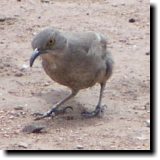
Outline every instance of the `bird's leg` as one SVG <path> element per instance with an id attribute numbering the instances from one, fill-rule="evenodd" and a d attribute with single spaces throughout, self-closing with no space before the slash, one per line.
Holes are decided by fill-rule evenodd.
<path id="1" fill-rule="evenodd" d="M 70 99 L 76 95 L 78 91 L 73 91 L 72 89 L 72 93 L 68 96 L 59 102 L 55 104 L 52 108 L 53 109 L 51 109 L 47 112 L 43 114 L 39 113 L 37 113 L 33 114 L 40 117 L 35 118 L 35 120 L 39 120 L 47 117 L 53 117 L 59 114 L 64 113 L 65 113 L 65 112 L 68 108 L 72 109 L 72 107 L 68 106 L 62 109 L 58 109 L 59 107 L 60 106 Z"/>
<path id="2" fill-rule="evenodd" d="M 105 87 L 105 83 L 103 83 L 101 84 L 100 93 L 99 100 L 97 105 L 94 111 L 90 112 L 88 112 L 86 111 L 81 113 L 83 117 L 89 118 L 97 116 L 101 116 L 101 114 L 102 114 L 104 110 L 104 106 L 101 106 L 101 104 L 103 93 Z"/>

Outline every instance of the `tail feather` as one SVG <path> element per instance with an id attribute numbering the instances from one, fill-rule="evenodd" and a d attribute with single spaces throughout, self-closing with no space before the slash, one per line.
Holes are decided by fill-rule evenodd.
<path id="1" fill-rule="evenodd" d="M 111 76 L 113 71 L 113 65 L 114 63 L 110 53 L 107 52 L 106 66 L 106 76 L 108 80 Z"/>

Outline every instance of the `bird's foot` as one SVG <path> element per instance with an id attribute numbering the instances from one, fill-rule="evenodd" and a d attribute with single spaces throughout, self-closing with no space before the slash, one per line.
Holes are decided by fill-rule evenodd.
<path id="1" fill-rule="evenodd" d="M 100 117 L 102 117 L 104 113 L 104 111 L 107 106 L 106 105 L 100 106 L 99 105 L 95 107 L 97 108 L 95 110 L 91 112 L 87 112 L 87 111 L 81 113 L 82 116 L 86 118 Z"/>
<path id="2" fill-rule="evenodd" d="M 70 106 L 68 106 L 62 109 L 60 109 L 54 108 L 45 113 L 34 113 L 33 115 L 37 117 L 33 120 L 38 120 L 43 119 L 49 117 L 53 118 L 54 117 L 57 115 L 62 114 L 64 114 L 65 113 L 67 109 L 69 109 L 73 110 L 74 109 Z"/>

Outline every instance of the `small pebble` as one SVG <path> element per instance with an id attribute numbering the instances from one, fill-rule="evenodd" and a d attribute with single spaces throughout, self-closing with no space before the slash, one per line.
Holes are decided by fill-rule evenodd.
<path id="1" fill-rule="evenodd" d="M 144 106 L 145 110 L 149 111 L 150 109 L 150 103 L 148 101 Z"/>
<path id="2" fill-rule="evenodd" d="M 149 55 L 150 55 L 150 52 L 147 52 L 144 54 Z"/>
<path id="3" fill-rule="evenodd" d="M 148 138 L 141 136 L 137 137 L 135 137 L 139 140 L 146 140 Z"/>
<path id="4" fill-rule="evenodd" d="M 131 23 L 134 23 L 136 20 L 133 18 L 129 19 L 130 24 Z"/>
<path id="5" fill-rule="evenodd" d="M 0 110 L 0 113 L 4 113 L 4 111 L 2 110 Z"/>
<path id="6" fill-rule="evenodd" d="M 97 123 L 99 124 L 95 124 L 95 126 L 99 126 L 104 124 L 102 123 Z"/>
<path id="7" fill-rule="evenodd" d="M 150 127 L 150 120 L 149 119 L 144 122 L 146 122 L 146 126 L 149 127 Z"/>
<path id="8" fill-rule="evenodd" d="M 78 149 L 82 149 L 85 148 L 81 145 L 77 145 L 76 148 Z"/>
<path id="9" fill-rule="evenodd" d="M 3 136 L 8 138 L 10 136 L 8 134 L 4 134 Z"/>
<path id="10" fill-rule="evenodd" d="M 23 106 L 18 106 L 13 108 L 16 110 L 23 110 Z"/>
<path id="11" fill-rule="evenodd" d="M 7 114 L 12 115 L 9 117 L 13 117 L 11 116 L 15 117 L 19 117 L 21 115 L 15 111 L 12 111 Z M 12 119 L 14 118 L 9 118 Z"/>
<path id="12" fill-rule="evenodd" d="M 15 73 L 16 78 L 17 77 L 21 77 L 25 74 L 18 72 L 20 73 Z"/>
<path id="13" fill-rule="evenodd" d="M 49 86 L 51 84 L 47 82 L 43 85 L 45 86 Z"/>
<path id="14" fill-rule="evenodd" d="M 25 126 L 22 130 L 22 132 L 31 133 L 42 133 L 42 130 L 46 129 L 44 128 L 46 127 L 38 124 L 32 124 L 30 125 Z"/>
<path id="15" fill-rule="evenodd" d="M 22 115 L 26 115 L 26 112 L 22 112 L 21 110 L 20 114 Z"/>
<path id="16" fill-rule="evenodd" d="M 18 147 L 27 148 L 28 148 L 28 144 L 24 142 L 20 142 L 18 145 Z"/>
<path id="17" fill-rule="evenodd" d="M 9 119 L 14 119 L 16 117 L 14 116 L 10 116 Z"/>
<path id="18" fill-rule="evenodd" d="M 25 107 L 28 107 L 28 104 L 24 104 Z"/>
<path id="19" fill-rule="evenodd" d="M 21 68 L 19 69 L 22 71 L 23 71 L 29 68 L 29 65 L 23 64 Z"/>
<path id="20" fill-rule="evenodd" d="M 0 22 L 4 22 L 6 19 L 6 17 L 0 17 Z"/>
<path id="21" fill-rule="evenodd" d="M 42 3 L 49 3 L 51 1 L 47 0 L 41 0 Z"/>

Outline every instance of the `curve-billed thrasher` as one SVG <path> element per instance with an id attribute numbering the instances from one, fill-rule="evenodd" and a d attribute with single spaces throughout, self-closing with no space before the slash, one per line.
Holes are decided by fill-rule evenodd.
<path id="1" fill-rule="evenodd" d="M 69 96 L 64 99 L 53 106 L 53 108 L 36 119 L 41 119 L 47 117 L 52 116 L 65 111 L 68 107 L 60 110 L 58 107 L 71 98 L 77 94 L 79 90 L 91 87 L 97 83 L 99 83 L 101 87 L 100 92 L 99 100 L 97 105 L 94 111 L 90 112 L 83 112 L 82 115 L 86 117 L 92 117 L 98 115 L 102 110 L 101 102 L 104 88 L 105 88 L 106 82 L 112 73 L 113 67 L 113 62 L 110 53 L 106 49 L 106 40 L 103 35 L 94 32 L 78 33 L 72 33 L 68 32 L 64 33 L 60 32 L 54 28 L 47 28 L 36 35 L 32 42 L 32 47 L 34 51 L 30 59 L 30 66 L 32 67 L 35 59 L 40 55 L 42 58 L 42 64 L 45 71 L 50 78 L 55 81 L 70 88 L 72 92 Z"/>

